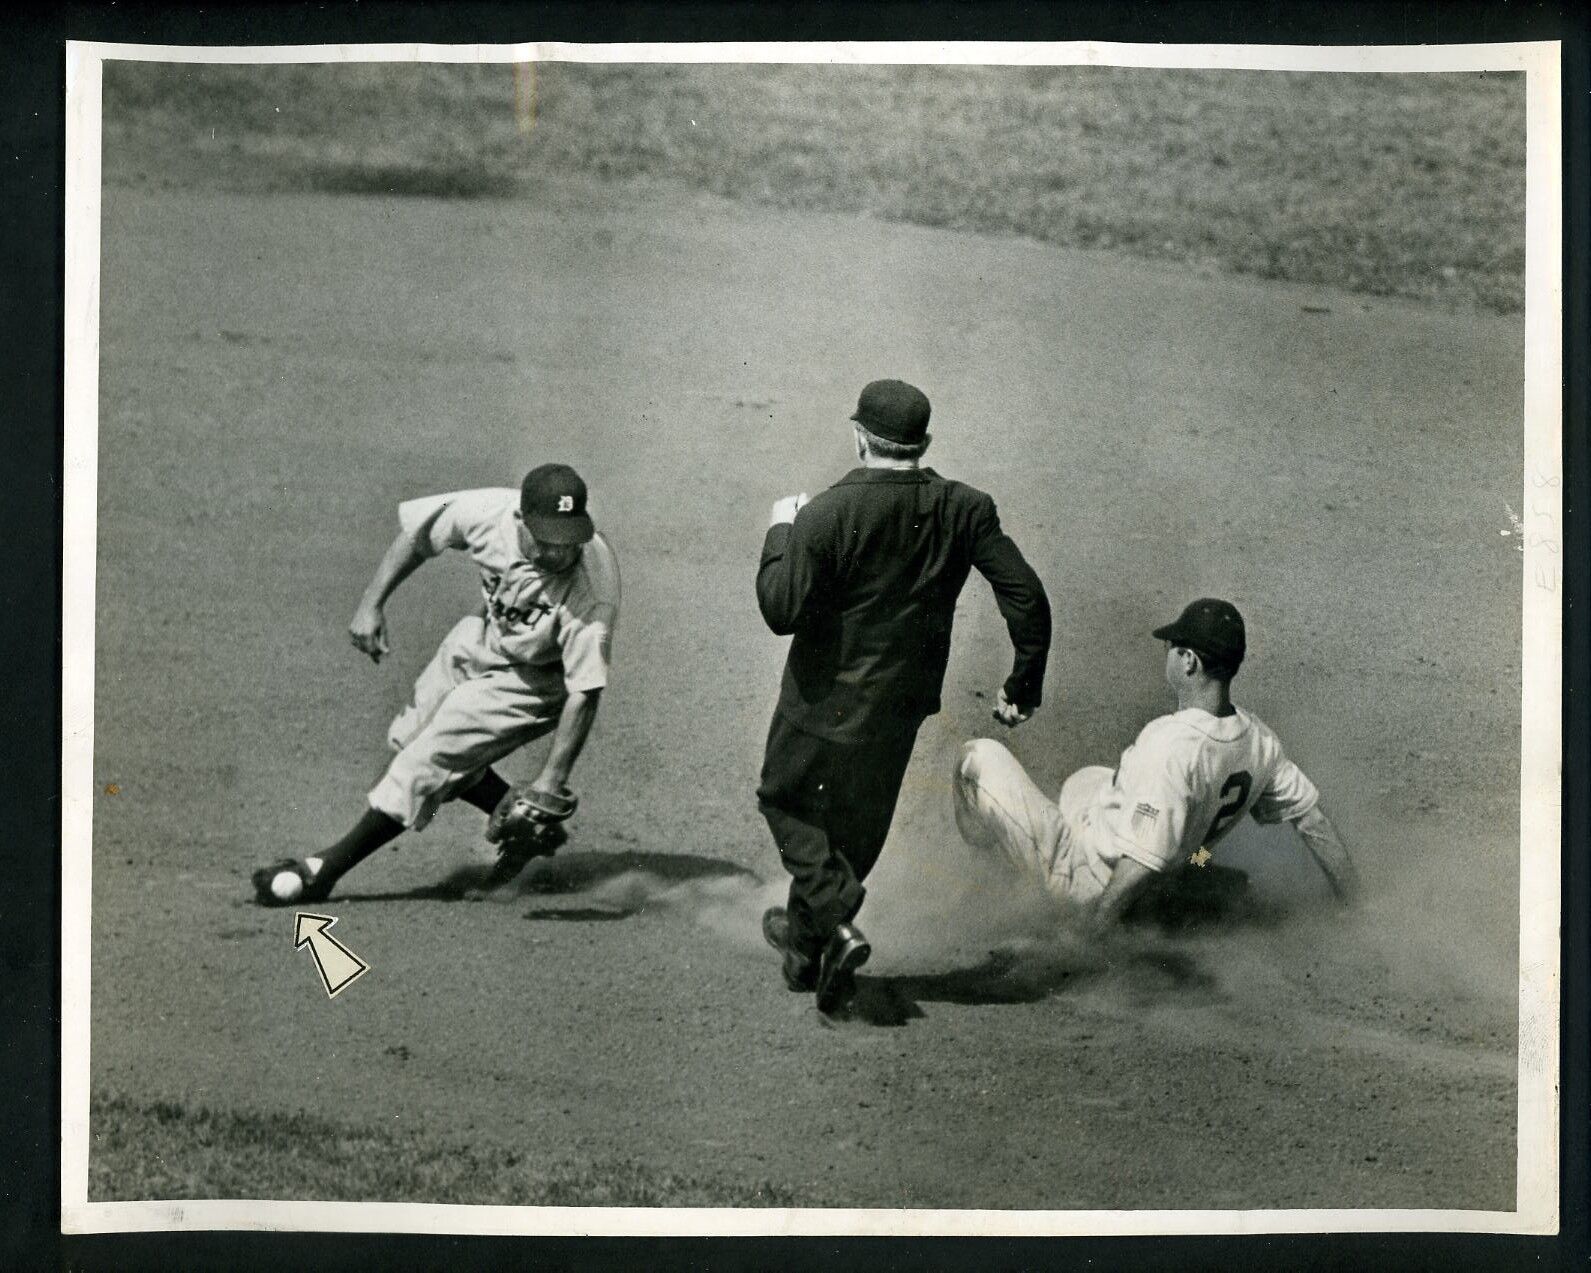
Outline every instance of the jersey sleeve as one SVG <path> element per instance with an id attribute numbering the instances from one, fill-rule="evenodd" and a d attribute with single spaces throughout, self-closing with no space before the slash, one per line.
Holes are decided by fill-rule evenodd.
<path id="1" fill-rule="evenodd" d="M 614 636 L 617 628 L 620 597 L 619 575 L 616 555 L 604 536 L 597 535 L 586 547 L 582 555 L 582 567 L 585 577 L 579 604 L 565 617 L 558 633 L 566 688 L 573 692 L 588 692 L 604 688 L 608 684 Z"/>
<path id="2" fill-rule="evenodd" d="M 466 550 L 475 539 L 486 533 L 505 510 L 505 491 L 482 489 L 428 496 L 405 501 L 399 505 L 399 521 L 403 529 L 414 537 L 422 556 L 433 557 L 449 549 Z M 513 492 L 508 491 L 508 503 L 512 504 Z"/>
<path id="3" fill-rule="evenodd" d="M 1111 828 L 1120 853 L 1156 872 L 1165 872 L 1179 857 L 1190 806 L 1188 777 L 1175 755 L 1157 745 L 1159 739 L 1146 728 L 1135 744 L 1124 753 L 1115 780 L 1122 796 L 1121 806 Z"/>
<path id="4" fill-rule="evenodd" d="M 1271 824 L 1299 819 L 1315 807 L 1319 799 L 1318 792 L 1312 781 L 1291 761 L 1282 754 L 1273 770 L 1271 780 L 1252 806 L 1252 816 L 1258 823 Z"/>
<path id="5" fill-rule="evenodd" d="M 565 684 L 570 692 L 588 692 L 604 688 L 608 684 L 613 628 L 597 616 L 587 619 L 575 619 L 565 623 L 559 633 Z"/>

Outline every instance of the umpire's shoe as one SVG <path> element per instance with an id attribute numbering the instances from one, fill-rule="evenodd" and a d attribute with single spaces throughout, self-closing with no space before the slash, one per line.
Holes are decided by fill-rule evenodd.
<path id="1" fill-rule="evenodd" d="M 774 907 L 765 911 L 762 917 L 762 932 L 767 943 L 782 955 L 782 973 L 788 989 L 794 992 L 812 992 L 816 986 L 818 977 L 818 961 L 792 945 L 789 916 L 784 908 Z"/>
<path id="2" fill-rule="evenodd" d="M 816 1007 L 826 1015 L 832 1015 L 848 1006 L 856 990 L 855 973 L 870 957 L 871 947 L 864 935 L 853 924 L 843 923 L 835 929 L 822 954 L 816 988 Z"/>

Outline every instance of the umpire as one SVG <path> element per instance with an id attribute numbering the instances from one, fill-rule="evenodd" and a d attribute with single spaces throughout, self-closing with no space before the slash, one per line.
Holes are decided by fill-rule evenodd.
<path id="1" fill-rule="evenodd" d="M 867 384 L 852 417 L 859 466 L 809 502 L 804 494 L 775 503 L 756 582 L 761 613 L 773 633 L 793 636 L 766 747 L 758 798 L 791 880 L 788 908 L 772 908 L 763 915 L 763 935 L 783 956 L 783 973 L 790 990 L 815 991 L 818 1009 L 829 1015 L 847 1006 L 871 947 L 853 922 L 866 894 L 862 884 L 882 851 L 919 726 L 939 710 L 956 600 L 973 566 L 989 581 L 1015 650 L 1014 668 L 999 694 L 994 716 L 1009 727 L 1022 723 L 1039 707 L 1051 632 L 1050 608 L 1040 580 L 1000 525 L 994 501 L 978 489 L 944 478 L 919 463 L 929 444 L 930 402 L 920 390 L 896 379 Z"/>

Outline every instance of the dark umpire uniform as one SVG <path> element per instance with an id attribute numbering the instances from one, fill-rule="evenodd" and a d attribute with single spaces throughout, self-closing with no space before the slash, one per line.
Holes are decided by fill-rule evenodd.
<path id="1" fill-rule="evenodd" d="M 918 729 L 939 708 L 956 601 L 972 567 L 989 580 L 1015 649 L 1014 667 L 1002 690 L 1014 724 L 1039 706 L 1051 631 L 1050 608 L 1040 580 L 1002 528 L 990 496 L 927 469 L 875 457 L 866 443 L 898 453 L 926 445 L 929 402 L 918 390 L 899 381 L 878 381 L 864 390 L 855 416 L 864 464 L 804 505 L 789 524 L 776 524 L 767 532 L 757 582 L 760 609 L 772 632 L 793 637 L 767 742 L 758 798 L 791 880 L 788 908 L 763 917 L 766 938 L 784 953 L 784 977 L 793 990 L 817 990 L 819 1009 L 831 1012 L 847 999 L 870 948 L 851 922 L 863 904 L 863 882 L 882 851 Z"/>

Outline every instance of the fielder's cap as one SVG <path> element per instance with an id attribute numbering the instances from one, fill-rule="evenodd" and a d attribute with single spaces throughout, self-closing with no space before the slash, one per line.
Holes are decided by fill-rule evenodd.
<path id="1" fill-rule="evenodd" d="M 921 442 L 925 436 L 931 410 L 928 398 L 917 388 L 900 380 L 884 379 L 871 382 L 862 390 L 856 411 L 850 418 L 877 436 L 893 442 L 911 445 Z"/>
<path id="2" fill-rule="evenodd" d="M 1152 636 L 1191 649 L 1202 656 L 1206 664 L 1221 670 L 1236 671 L 1246 654 L 1246 635 L 1243 619 L 1235 607 L 1227 601 L 1211 598 L 1201 598 L 1190 603 L 1173 623 L 1155 629 Z"/>
<path id="3" fill-rule="evenodd" d="M 520 509 L 523 520 L 537 540 L 547 544 L 575 545 L 587 543 L 594 536 L 594 525 L 586 510 L 587 490 L 585 483 L 570 466 L 554 463 L 539 466 L 527 473 L 522 485 Z"/>

